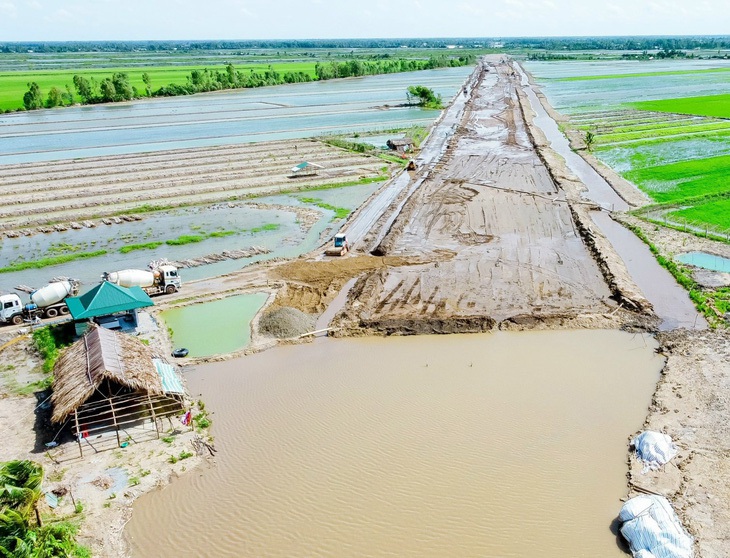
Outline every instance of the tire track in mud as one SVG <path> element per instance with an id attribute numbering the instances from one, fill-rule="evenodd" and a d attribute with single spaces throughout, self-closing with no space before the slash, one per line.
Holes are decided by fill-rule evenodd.
<path id="1" fill-rule="evenodd" d="M 636 316 L 625 316 L 613 298 L 617 290 L 605 280 L 606 272 L 594 259 L 593 246 L 585 246 L 586 232 L 562 189 L 535 148 L 517 92 L 518 78 L 510 64 L 492 61 L 482 73 L 465 110 L 463 118 L 439 163 L 410 197 L 377 248 L 379 254 L 431 258 L 433 263 L 412 267 L 391 267 L 360 278 L 342 320 L 349 328 L 393 333 L 480 331 L 498 325 L 576 324 L 579 319 L 586 327 L 613 327 L 619 319 L 642 321 Z M 440 249 L 456 255 L 442 260 Z"/>

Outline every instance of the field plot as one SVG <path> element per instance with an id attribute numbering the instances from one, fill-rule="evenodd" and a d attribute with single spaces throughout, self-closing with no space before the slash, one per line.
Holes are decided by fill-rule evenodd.
<path id="1" fill-rule="evenodd" d="M 354 154 L 313 140 L 295 142 L 273 142 L 193 150 L 175 150 L 157 153 L 33 164 L 0 166 L 0 199 L 6 208 L 0 218 L 0 230 L 25 228 L 51 223 L 66 222 L 189 205 L 236 200 L 267 194 L 348 183 L 360 183 L 384 179 L 389 164 L 376 157 Z M 309 161 L 325 167 L 316 175 L 292 178 L 291 168 L 302 161 Z"/>
<path id="2" fill-rule="evenodd" d="M 565 128 L 577 130 L 583 138 L 590 133 L 595 155 L 649 195 L 659 206 L 652 206 L 651 216 L 664 222 L 707 233 L 710 229 L 722 236 L 727 235 L 730 224 L 723 214 L 724 198 L 730 196 L 730 95 L 726 94 L 730 76 L 728 63 L 723 61 L 665 61 L 657 64 L 650 62 L 603 62 L 595 66 L 583 64 L 529 65 L 530 69 L 546 78 L 539 80 L 550 100 L 558 110 L 571 116 Z M 587 102 L 589 92 L 592 100 Z"/>

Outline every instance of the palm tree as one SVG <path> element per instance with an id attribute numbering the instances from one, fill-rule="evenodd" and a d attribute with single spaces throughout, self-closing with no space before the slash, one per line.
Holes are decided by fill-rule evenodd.
<path id="1" fill-rule="evenodd" d="M 41 496 L 41 486 L 43 479 L 43 470 L 41 465 L 28 460 L 16 460 L 0 464 L 0 509 L 8 508 L 16 511 L 22 516 L 27 518 Z"/>

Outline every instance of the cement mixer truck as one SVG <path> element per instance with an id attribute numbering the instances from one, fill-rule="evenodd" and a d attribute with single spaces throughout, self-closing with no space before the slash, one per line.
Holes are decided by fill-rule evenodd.
<path id="1" fill-rule="evenodd" d="M 176 267 L 171 265 L 160 265 L 158 266 L 153 266 L 150 270 L 128 269 L 112 272 L 107 272 L 101 275 L 103 280 L 128 288 L 136 286 L 141 287 L 148 295 L 153 296 L 159 294 L 172 294 L 181 288 L 181 280 Z"/>
<path id="2" fill-rule="evenodd" d="M 69 297 L 77 296 L 79 284 L 77 280 L 69 279 L 59 281 L 53 281 L 41 288 L 29 291 L 30 303 L 23 305 L 18 294 L 8 294 L 0 295 L 0 322 L 19 325 L 26 321 L 31 321 L 37 318 L 54 318 L 60 315 L 67 315 L 69 311 L 65 301 Z"/>

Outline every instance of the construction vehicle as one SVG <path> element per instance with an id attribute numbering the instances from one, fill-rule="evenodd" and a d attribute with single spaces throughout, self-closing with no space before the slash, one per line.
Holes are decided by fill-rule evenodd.
<path id="1" fill-rule="evenodd" d="M 112 272 L 106 272 L 100 277 L 104 280 L 126 288 L 137 286 L 142 288 L 148 295 L 153 296 L 159 294 L 171 294 L 177 291 L 181 288 L 181 279 L 175 266 L 167 264 L 159 265 L 152 263 L 149 270 L 132 269 L 128 269 Z"/>
<path id="2" fill-rule="evenodd" d="M 10 294 L 0 295 L 0 322 L 19 325 L 26 321 L 32 321 L 43 318 L 53 318 L 70 313 L 65 300 L 78 294 L 79 282 L 73 279 L 65 279 L 51 282 L 42 288 L 29 291 L 30 303 L 23 305 L 20 298 L 17 294 Z M 29 290 L 26 288 L 17 288 L 21 290 Z"/>
<path id="3" fill-rule="evenodd" d="M 350 247 L 345 234 L 340 233 L 335 235 L 333 241 L 333 245 L 325 250 L 325 255 L 330 256 L 344 256 L 348 252 Z"/>

